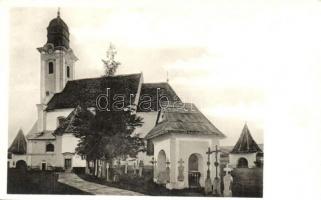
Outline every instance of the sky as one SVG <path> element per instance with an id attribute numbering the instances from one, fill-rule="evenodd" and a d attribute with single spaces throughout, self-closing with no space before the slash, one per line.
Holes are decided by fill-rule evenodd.
<path id="1" fill-rule="evenodd" d="M 76 79 L 102 76 L 104 68 L 101 59 L 105 58 L 109 43 L 113 43 L 117 50 L 116 60 L 122 63 L 117 74 L 143 72 L 145 82 L 165 82 L 168 74 L 170 84 L 184 102 L 193 102 L 227 138 L 221 141 L 221 145 L 234 145 L 238 138 L 246 121 L 255 140 L 259 143 L 264 143 L 264 121 L 266 94 L 266 82 L 286 80 L 289 71 L 299 80 L 303 72 L 313 76 L 310 69 L 320 72 L 321 30 L 315 28 L 321 21 L 321 4 L 316 1 L 294 1 L 290 4 L 286 1 L 205 1 L 201 4 L 195 1 L 184 4 L 174 3 L 170 5 L 146 3 L 125 7 L 113 4 L 101 6 L 61 6 L 61 17 L 69 26 L 71 46 L 79 60 L 76 64 Z M 37 118 L 36 105 L 40 100 L 40 56 L 36 48 L 46 44 L 46 29 L 50 20 L 57 16 L 57 6 L 47 7 L 11 7 L 9 14 L 10 18 L 9 51 L 10 60 L 9 93 L 9 144 L 21 127 L 26 135 Z M 306 70 L 295 71 L 296 67 L 309 64 Z M 285 92 L 289 90 L 295 90 L 295 88 L 286 88 Z M 304 92 L 311 92 L 308 87 Z"/>

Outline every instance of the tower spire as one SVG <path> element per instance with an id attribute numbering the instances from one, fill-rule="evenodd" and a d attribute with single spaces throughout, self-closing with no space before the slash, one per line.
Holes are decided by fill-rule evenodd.
<path id="1" fill-rule="evenodd" d="M 58 17 L 60 17 L 60 7 L 58 7 L 57 16 Z"/>

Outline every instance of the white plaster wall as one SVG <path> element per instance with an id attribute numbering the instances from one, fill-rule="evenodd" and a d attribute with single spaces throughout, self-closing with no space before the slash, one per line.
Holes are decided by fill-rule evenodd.
<path id="1" fill-rule="evenodd" d="M 248 167 L 251 168 L 255 166 L 256 157 L 256 153 L 239 154 L 234 154 L 230 153 L 229 156 L 230 166 L 234 168 L 238 167 L 237 166 L 238 160 L 242 157 L 246 159 L 247 159 L 248 163 Z"/>
<path id="2" fill-rule="evenodd" d="M 28 154 L 47 154 L 45 155 L 51 154 L 55 154 L 57 152 L 56 141 L 57 140 L 28 140 L 28 149 L 27 147 Z M 53 144 L 55 148 L 54 147 L 54 152 L 46 152 L 46 145 L 49 143 Z"/>
<path id="3" fill-rule="evenodd" d="M 86 160 L 81 158 L 81 156 L 77 154 L 75 154 L 72 159 L 72 167 L 86 167 Z"/>
<path id="4" fill-rule="evenodd" d="M 205 182 L 207 170 L 207 157 L 208 157 L 206 153 L 209 146 L 213 150 L 215 149 L 215 145 L 218 145 L 219 150 L 219 142 L 220 138 L 214 135 L 201 135 L 175 134 L 172 135 L 167 135 L 156 138 L 153 139 L 154 145 L 154 156 L 157 160 L 157 158 L 159 151 L 164 150 L 166 154 L 166 158 L 170 161 L 170 167 L 171 171 L 170 176 L 170 184 L 166 186 L 169 188 L 182 188 L 177 180 L 178 172 L 178 162 L 181 158 L 184 162 L 184 179 L 183 188 L 189 187 L 188 178 L 188 161 L 189 157 L 193 154 L 197 154 L 201 157 L 199 161 L 199 170 L 201 173 L 200 184 L 203 188 L 205 186 Z M 211 180 L 213 181 L 215 174 L 215 168 L 214 164 L 215 158 L 214 152 L 210 157 L 210 162 Z M 220 171 L 218 166 L 217 171 L 219 175 Z M 218 153 L 218 163 L 219 161 L 219 155 Z"/>
<path id="5" fill-rule="evenodd" d="M 142 117 L 143 119 L 143 125 L 140 127 L 136 127 L 135 131 L 133 132 L 139 134 L 140 139 L 141 138 L 144 138 L 153 127 L 154 129 L 154 127 L 156 123 L 157 116 L 157 112 L 137 112 L 136 115 Z"/>
<path id="6" fill-rule="evenodd" d="M 46 117 L 46 130 L 55 130 L 57 128 L 58 124 L 58 117 L 62 116 L 66 117 L 75 109 L 73 108 L 70 108 L 66 109 L 58 109 L 51 111 L 47 112 Z"/>
<path id="7" fill-rule="evenodd" d="M 79 143 L 79 138 L 76 138 L 73 134 L 69 133 L 70 134 L 66 133 L 62 135 L 62 148 L 61 153 L 67 153 L 65 152 L 74 153 L 78 143 Z"/>

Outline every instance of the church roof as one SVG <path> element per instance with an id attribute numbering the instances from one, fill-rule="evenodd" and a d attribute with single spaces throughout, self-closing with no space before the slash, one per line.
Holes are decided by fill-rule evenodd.
<path id="1" fill-rule="evenodd" d="M 141 77 L 141 73 L 135 74 L 112 76 L 95 78 L 83 79 L 68 81 L 65 87 L 61 93 L 56 93 L 48 103 L 47 106 L 47 111 L 49 110 L 67 108 L 75 108 L 79 105 L 83 105 L 87 107 L 96 107 L 96 100 L 98 96 L 103 94 L 107 94 L 107 88 L 110 88 L 110 93 L 108 94 L 112 97 L 116 94 L 122 94 L 126 95 L 125 99 L 125 104 L 129 106 L 130 98 L 130 94 L 136 95 Z M 110 103 L 114 100 L 111 98 Z"/>
<path id="2" fill-rule="evenodd" d="M 160 107 L 157 103 L 157 97 L 163 97 L 161 96 L 167 97 L 168 101 L 172 102 L 177 101 L 181 102 L 180 98 L 177 95 L 170 85 L 166 82 L 163 82 L 159 83 L 143 83 L 141 89 L 140 96 L 140 100 L 138 104 L 142 106 L 138 106 L 137 111 L 138 112 L 159 111 Z M 146 109 L 143 104 L 143 100 L 147 100 L 142 97 L 147 96 L 151 97 L 151 105 L 150 109 Z"/>
<path id="3" fill-rule="evenodd" d="M 31 132 L 27 135 L 27 139 L 30 140 L 54 140 L 55 138 L 54 134 L 53 136 L 53 131 L 51 130 L 45 130 L 47 131 L 37 132 Z"/>
<path id="4" fill-rule="evenodd" d="M 239 139 L 238 140 L 236 144 L 231 152 L 232 153 L 236 153 L 234 154 L 241 153 L 253 153 L 257 152 L 262 151 L 255 141 L 252 137 L 248 128 L 247 124 L 245 124 L 243 128 L 242 132 Z"/>
<path id="5" fill-rule="evenodd" d="M 90 111 L 86 110 L 82 107 L 81 106 L 77 106 L 57 128 L 54 132 L 54 135 L 61 135 L 65 133 L 77 133 L 81 130 L 79 129 L 88 128 L 88 123 L 82 121 L 84 120 L 89 121 L 89 117 L 93 116 L 93 115 Z M 83 115 L 85 114 L 86 116 Z"/>
<path id="6" fill-rule="evenodd" d="M 225 137 L 223 133 L 219 130 L 200 112 L 194 104 L 186 103 L 182 103 L 178 105 L 170 105 L 166 108 L 161 111 L 162 115 L 161 119 L 160 119 L 158 124 L 147 134 L 145 138 L 149 139 L 170 133 L 180 133 L 194 135 L 215 135 L 221 137 Z"/>
<path id="7" fill-rule="evenodd" d="M 125 94 L 125 106 L 129 105 L 131 99 L 133 105 L 134 99 L 129 95 L 136 95 L 140 89 L 140 96 L 139 100 L 138 105 L 143 105 L 137 107 L 137 112 L 145 112 L 156 111 L 159 109 L 159 105 L 157 105 L 157 97 L 166 96 L 169 101 L 180 101 L 180 99 L 175 92 L 168 83 L 143 83 L 139 89 L 142 75 L 140 72 L 139 74 L 135 74 L 112 76 L 68 81 L 65 88 L 61 93 L 56 93 L 48 103 L 47 106 L 47 111 L 56 109 L 69 108 L 74 108 L 78 105 L 83 105 L 87 107 L 96 107 L 96 100 L 99 95 L 107 93 L 107 88 L 110 88 L 109 94 L 112 98 L 116 94 Z M 142 98 L 147 96 L 151 98 L 151 106 L 146 106 L 143 101 L 148 99 Z M 111 98 L 109 101 L 111 105 L 114 100 Z"/>
<path id="8" fill-rule="evenodd" d="M 22 130 L 20 129 L 17 134 L 17 136 L 16 136 L 8 150 L 8 152 L 15 154 L 26 154 L 27 150 L 27 145 L 25 135 L 24 135 Z"/>

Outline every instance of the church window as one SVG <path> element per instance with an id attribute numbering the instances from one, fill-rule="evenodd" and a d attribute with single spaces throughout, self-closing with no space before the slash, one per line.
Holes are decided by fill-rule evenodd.
<path id="1" fill-rule="evenodd" d="M 46 152 L 54 152 L 54 145 L 50 143 L 46 145 Z"/>
<path id="2" fill-rule="evenodd" d="M 67 66 L 67 78 L 70 78 L 70 68 L 71 67 Z"/>
<path id="3" fill-rule="evenodd" d="M 53 74 L 53 69 L 54 71 L 53 66 L 53 62 L 49 62 L 48 66 L 49 70 L 48 68 L 49 73 L 48 71 L 49 74 Z"/>

